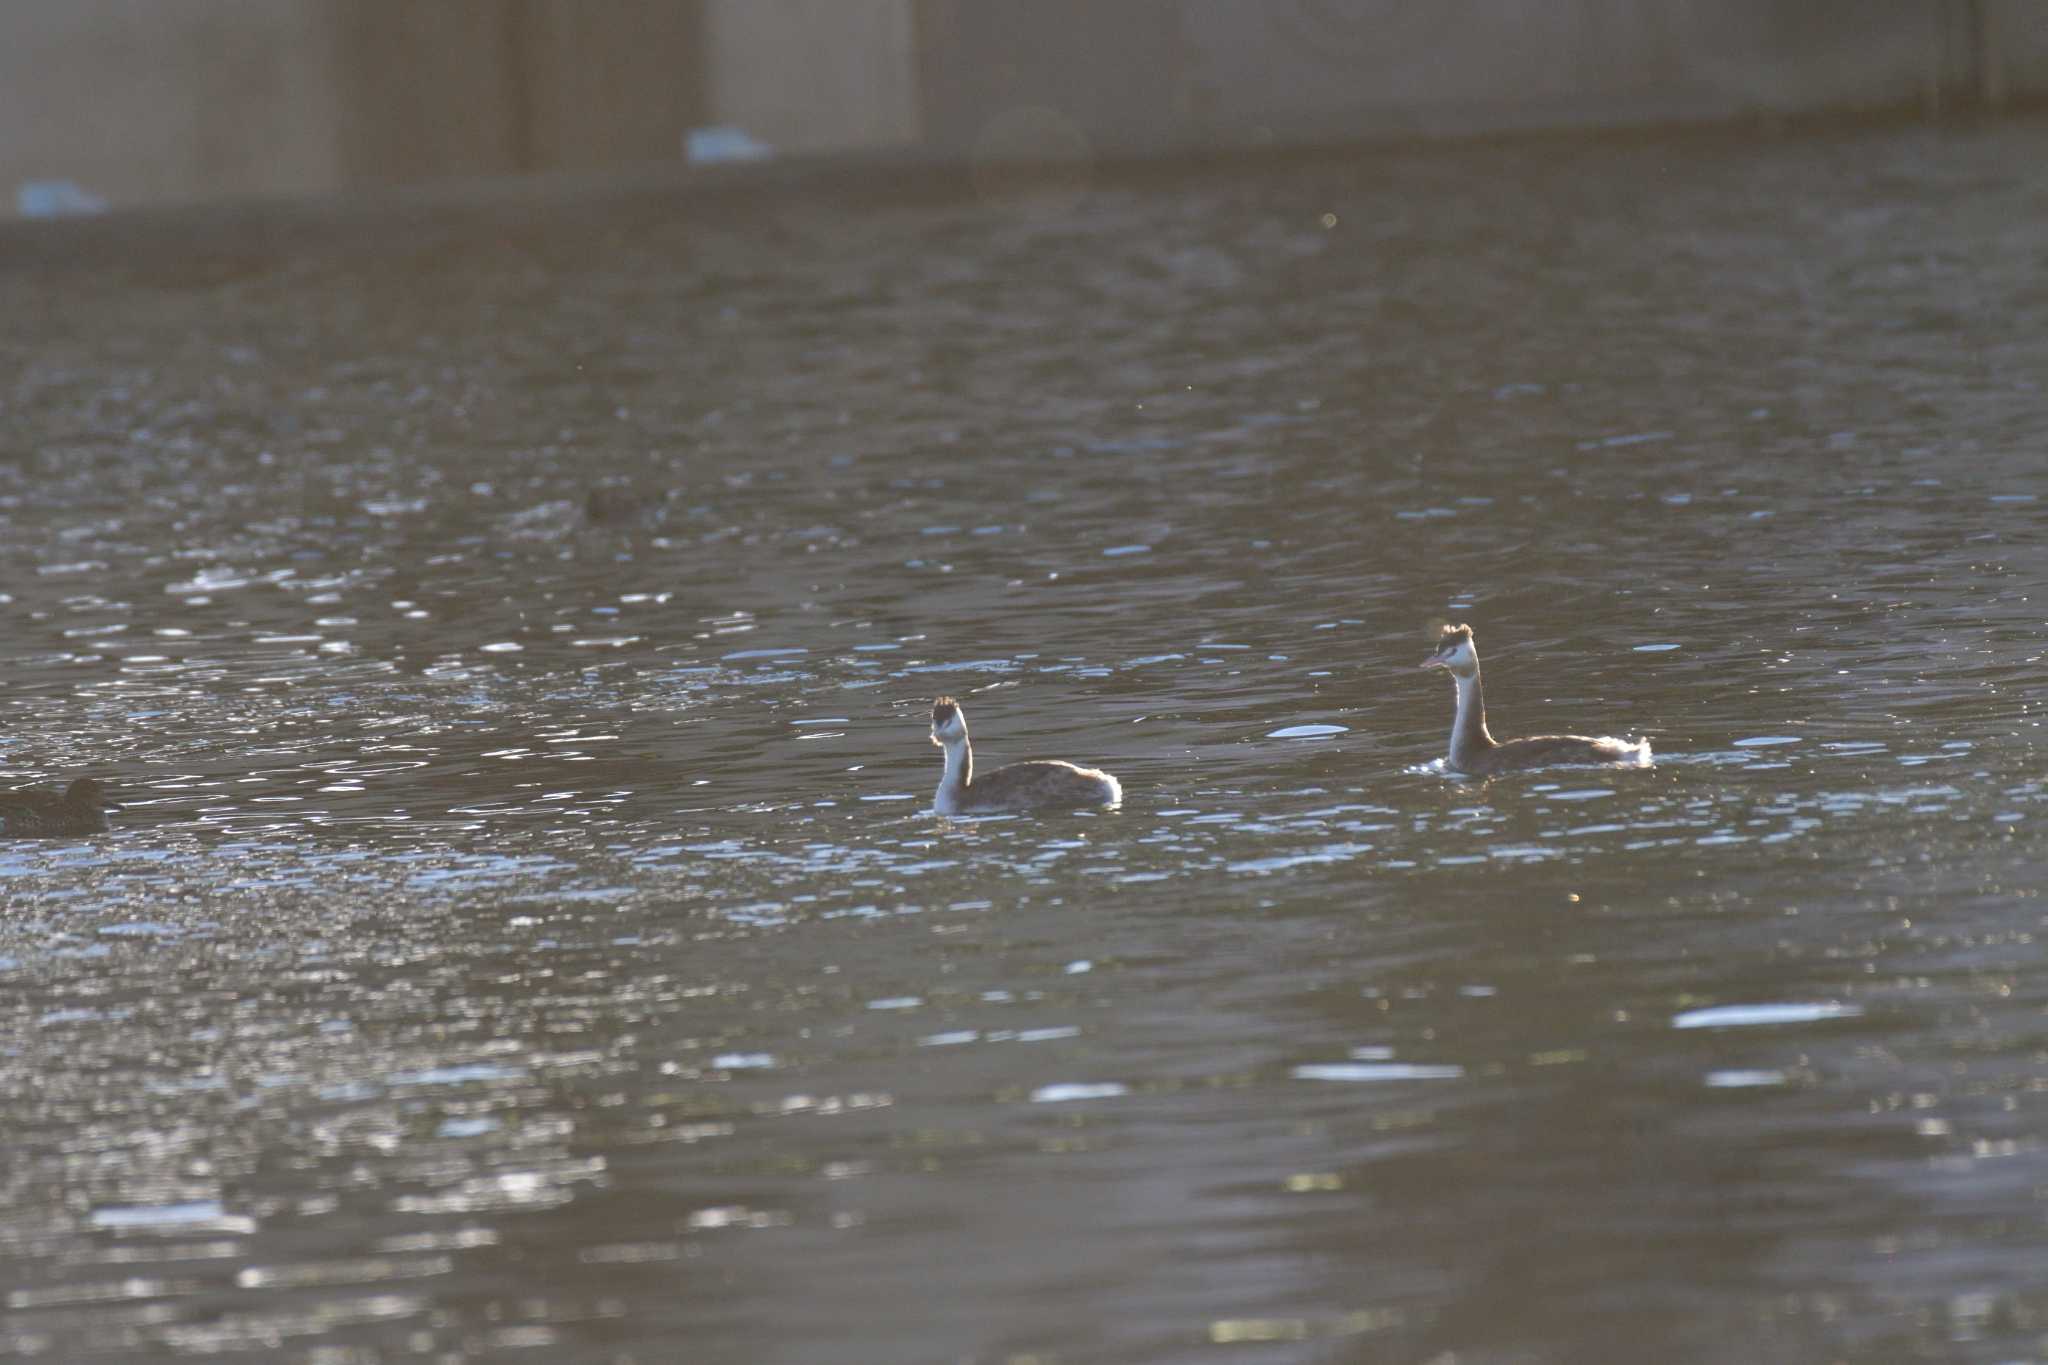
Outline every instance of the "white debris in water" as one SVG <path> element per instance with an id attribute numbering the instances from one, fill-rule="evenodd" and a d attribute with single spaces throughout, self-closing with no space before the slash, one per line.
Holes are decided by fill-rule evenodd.
<path id="1" fill-rule="evenodd" d="M 740 127 L 726 125 L 708 125 L 687 130 L 684 136 L 684 157 L 690 165 L 741 163 L 771 159 L 774 154 L 773 145 L 756 139 Z"/>
<path id="2" fill-rule="evenodd" d="M 108 201 L 87 191 L 72 180 L 26 180 L 17 186 L 16 200 L 17 212 L 23 218 L 52 218 L 96 215 L 107 211 Z"/>
<path id="3" fill-rule="evenodd" d="M 1269 733 L 1266 737 L 1276 739 L 1297 739 L 1320 738 L 1349 732 L 1347 726 L 1332 724 L 1304 724 L 1286 727 Z"/>

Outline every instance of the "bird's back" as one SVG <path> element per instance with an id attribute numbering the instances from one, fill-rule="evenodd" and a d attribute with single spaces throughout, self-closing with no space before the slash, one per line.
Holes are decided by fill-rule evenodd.
<path id="1" fill-rule="evenodd" d="M 1645 761 L 1649 752 L 1647 742 L 1632 742 L 1610 737 L 1593 737 L 1573 735 L 1538 735 L 1497 742 L 1479 762 L 1479 771 L 1488 773 L 1515 769 L 1564 764 L 1602 764 Z"/>
<path id="2" fill-rule="evenodd" d="M 1115 778 L 1099 770 L 1082 768 L 1061 760 L 1031 760 L 1008 765 L 977 777 L 969 787 L 959 808 L 964 813 L 1018 810 L 1036 807 L 1105 805 L 1121 801 L 1121 786 Z"/>

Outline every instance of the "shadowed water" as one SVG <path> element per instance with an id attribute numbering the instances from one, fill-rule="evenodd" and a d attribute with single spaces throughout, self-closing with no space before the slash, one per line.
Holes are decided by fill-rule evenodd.
<path id="1" fill-rule="evenodd" d="M 124 806 L 112 836 L 0 843 L 1 1351 L 50 1359 L 711 1361 L 2014 1360 L 2040 1353 L 2045 1213 L 2042 714 L 2048 126 L 1980 130 L 1436 149 L 1104 183 L 1082 201 L 629 200 L 363 219 L 208 248 L 147 224 L 0 266 L 0 786 L 104 776 Z M 1452 689 L 1418 668 L 1428 618 L 1471 621 L 1482 640 L 1492 729 L 1647 736 L 1656 764 L 1463 781 L 1442 773 Z M 1128 795 L 1116 812 L 942 822 L 926 714 L 943 691 L 971 710 L 979 763 L 1060 756 L 1117 773 Z"/>

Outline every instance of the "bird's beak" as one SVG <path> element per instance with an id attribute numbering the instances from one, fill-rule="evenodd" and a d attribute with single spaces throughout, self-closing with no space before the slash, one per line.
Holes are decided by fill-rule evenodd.
<path id="1" fill-rule="evenodd" d="M 1444 668 L 1448 666 L 1437 655 L 1432 655 L 1424 659 L 1418 667 L 1425 669 L 1434 668 Z"/>

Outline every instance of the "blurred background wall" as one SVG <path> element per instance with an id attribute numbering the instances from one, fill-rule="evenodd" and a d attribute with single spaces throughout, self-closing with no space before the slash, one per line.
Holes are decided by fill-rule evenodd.
<path id="1" fill-rule="evenodd" d="M 1019 153 L 1101 157 L 1569 126 L 1608 126 L 1902 107 L 1933 111 L 2048 96 L 2048 7 L 2035 0 L 1155 0 L 141 0 L 13 0 L 0 8 L 0 188 L 11 211 L 253 195 L 342 193 L 443 178 L 611 169 L 747 155 L 909 149 L 952 160 Z"/>

